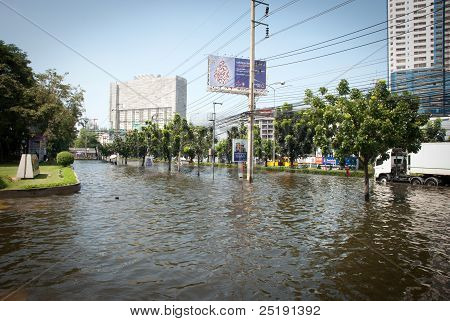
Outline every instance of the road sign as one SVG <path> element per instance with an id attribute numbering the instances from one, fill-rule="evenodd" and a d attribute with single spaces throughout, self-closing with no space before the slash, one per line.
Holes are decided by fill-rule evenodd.
<path id="1" fill-rule="evenodd" d="M 246 162 L 247 160 L 247 152 L 248 148 L 247 141 L 246 139 L 233 139 L 232 142 L 232 161 L 235 162 L 241 163 L 242 162 Z"/>

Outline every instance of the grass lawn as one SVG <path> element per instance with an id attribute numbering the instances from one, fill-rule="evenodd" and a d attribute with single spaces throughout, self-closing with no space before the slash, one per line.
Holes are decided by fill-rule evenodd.
<path id="1" fill-rule="evenodd" d="M 75 184 L 78 182 L 72 167 L 64 167 L 53 165 L 40 165 L 40 174 L 33 179 L 28 179 L 14 180 L 17 172 L 18 164 L 0 164 L 0 189 L 7 190 L 42 188 L 63 186 Z"/>

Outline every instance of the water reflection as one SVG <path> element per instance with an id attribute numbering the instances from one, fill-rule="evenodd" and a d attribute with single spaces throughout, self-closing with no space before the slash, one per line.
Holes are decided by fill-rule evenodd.
<path id="1" fill-rule="evenodd" d="M 253 185 L 239 179 L 234 169 L 217 169 L 214 182 L 209 168 L 203 168 L 199 178 L 194 167 L 183 167 L 181 173 L 168 173 L 164 164 L 148 169 L 131 166 L 114 166 L 99 162 L 77 162 L 75 167 L 82 184 L 82 191 L 76 195 L 19 200 L 8 200 L 0 202 L 0 294 L 8 293 L 56 263 L 52 269 L 16 294 L 15 299 L 98 300 L 126 299 L 143 300 L 270 300 L 274 299 L 297 300 L 335 299 L 374 300 L 446 299 L 449 295 L 448 202 L 450 191 L 444 188 L 418 188 L 406 185 L 375 185 L 371 203 L 363 202 L 362 179 L 269 172 L 257 174 Z"/>

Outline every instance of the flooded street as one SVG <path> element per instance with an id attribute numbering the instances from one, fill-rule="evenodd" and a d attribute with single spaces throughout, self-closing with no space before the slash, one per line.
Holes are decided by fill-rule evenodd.
<path id="1" fill-rule="evenodd" d="M 116 166 L 98 161 L 77 161 L 74 166 L 82 185 L 81 191 L 74 195 L 0 201 L 0 293 L 2 297 L 20 287 L 12 298 L 34 300 L 394 300 L 444 300 L 450 297 L 449 271 L 450 189 L 418 187 L 406 185 L 375 185 L 370 203 L 364 202 L 362 179 L 279 172 L 256 172 L 254 185 L 238 179 L 236 169 L 216 168 L 213 182 L 209 168 L 202 168 L 201 176 L 197 177 L 195 168 L 183 167 L 182 172 L 168 174 L 165 164 L 146 169 L 133 166 Z"/>

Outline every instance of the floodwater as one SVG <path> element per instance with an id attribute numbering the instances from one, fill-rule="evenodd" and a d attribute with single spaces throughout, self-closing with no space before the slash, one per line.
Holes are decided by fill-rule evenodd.
<path id="1" fill-rule="evenodd" d="M 375 185 L 370 202 L 363 201 L 363 179 L 311 175 L 282 172 L 257 172 L 252 186 L 239 179 L 236 169 L 216 169 L 214 182 L 209 168 L 202 168 L 201 176 L 197 177 L 195 168 L 183 167 L 182 173 L 168 173 L 165 164 L 146 169 L 133 166 L 116 166 L 98 161 L 77 161 L 74 166 L 82 184 L 82 190 L 75 195 L 0 201 L 0 295 L 9 299 L 33 300 L 444 300 L 450 297 L 449 273 L 450 189 L 402 185 Z"/>

